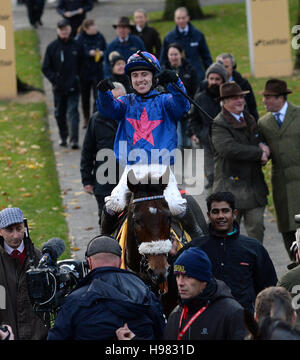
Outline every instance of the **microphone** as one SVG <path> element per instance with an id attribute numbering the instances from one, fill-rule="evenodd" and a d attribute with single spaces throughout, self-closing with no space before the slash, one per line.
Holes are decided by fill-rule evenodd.
<path id="1" fill-rule="evenodd" d="M 65 250 L 65 244 L 63 240 L 59 238 L 50 238 L 44 245 L 42 249 L 42 255 L 43 255 L 40 260 L 38 266 L 38 268 L 43 267 L 47 265 L 55 265 L 57 258 L 58 258 L 62 255 Z"/>

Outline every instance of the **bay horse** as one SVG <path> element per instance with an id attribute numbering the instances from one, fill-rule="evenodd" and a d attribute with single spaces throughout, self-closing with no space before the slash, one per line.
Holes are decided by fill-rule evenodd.
<path id="1" fill-rule="evenodd" d="M 176 253 L 184 244 L 182 241 L 186 242 L 192 240 L 187 233 L 182 232 L 180 237 L 173 231 L 172 224 L 174 225 L 169 207 L 164 195 L 164 191 L 168 184 L 170 171 L 167 166 L 165 173 L 159 177 L 153 178 L 152 173 L 147 173 L 144 178 L 137 180 L 133 170 L 130 170 L 127 175 L 127 184 L 131 193 L 128 207 L 120 222 L 122 225 L 115 234 L 122 248 L 122 268 L 132 271 L 139 275 L 143 280 L 159 298 L 161 302 L 166 316 L 170 313 L 177 304 L 178 295 L 175 279 L 170 272 L 171 268 L 170 263 L 170 259 L 172 252 Z M 202 216 L 202 211 L 199 207 Z"/>

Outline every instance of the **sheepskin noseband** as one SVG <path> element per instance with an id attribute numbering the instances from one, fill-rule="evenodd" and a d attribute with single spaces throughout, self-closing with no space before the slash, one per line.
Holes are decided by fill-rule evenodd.
<path id="1" fill-rule="evenodd" d="M 171 250 L 172 246 L 172 242 L 168 239 L 166 240 L 160 240 L 148 242 L 144 242 L 140 245 L 138 249 L 140 254 L 145 255 L 153 254 L 152 255 L 166 254 Z"/>

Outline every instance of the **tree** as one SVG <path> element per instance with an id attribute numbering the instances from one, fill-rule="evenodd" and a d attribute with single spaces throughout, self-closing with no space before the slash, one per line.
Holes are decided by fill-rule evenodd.
<path id="1" fill-rule="evenodd" d="M 204 18 L 204 14 L 198 2 L 198 0 L 166 0 L 165 2 L 165 6 L 163 16 L 163 20 L 173 20 L 174 16 L 174 12 L 178 7 L 182 7 L 183 6 L 187 8 L 189 12 L 191 19 L 199 19 Z"/>
<path id="2" fill-rule="evenodd" d="M 296 53 L 295 68 L 295 70 L 300 70 L 300 46 L 299 46 Z M 299 0 L 298 7 L 298 13 L 297 24 L 299 27 L 300 23 L 300 0 Z M 299 42 L 299 40 L 297 41 Z M 297 44 L 299 45 L 300 45 L 300 44 Z"/>

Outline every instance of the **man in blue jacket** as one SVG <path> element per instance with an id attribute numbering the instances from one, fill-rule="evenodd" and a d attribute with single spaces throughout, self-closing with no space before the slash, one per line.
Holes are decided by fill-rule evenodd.
<path id="1" fill-rule="evenodd" d="M 189 111 L 190 106 L 189 101 L 174 87 L 173 82 L 184 92 L 186 91 L 182 82 L 175 71 L 168 70 L 160 71 L 160 65 L 155 56 L 147 52 L 142 52 L 144 58 L 136 53 L 129 58 L 124 72 L 129 76 L 134 92 L 114 99 L 111 92 L 112 84 L 108 79 L 102 80 L 98 85 L 97 109 L 103 116 L 115 118 L 119 123 L 114 146 L 114 150 L 117 160 L 125 169 L 119 183 L 114 189 L 111 195 L 105 199 L 106 203 L 104 212 L 112 217 L 123 211 L 126 205 L 127 196 L 129 192 L 127 184 L 127 175 L 130 169 L 134 168 L 135 175 L 139 181 L 150 171 L 156 170 L 158 176 L 162 176 L 167 166 L 174 164 L 177 144 L 177 123 L 185 112 Z M 184 228 L 189 231 L 191 237 L 200 236 L 202 231 L 192 219 L 192 214 L 186 206 L 186 200 L 181 197 L 174 174 L 170 171 L 169 181 L 164 193 L 172 215 L 178 216 Z M 155 89 L 157 85 L 157 78 L 158 83 L 167 87 L 169 93 L 161 93 Z"/>
<path id="2" fill-rule="evenodd" d="M 174 14 L 174 20 L 176 24 L 173 30 L 168 33 L 164 38 L 162 52 L 161 50 L 160 62 L 162 66 L 168 61 L 167 52 L 168 45 L 172 43 L 179 43 L 184 47 L 186 57 L 198 73 L 198 84 L 205 78 L 205 70 L 213 63 L 210 53 L 204 34 L 194 27 L 190 22 L 188 11 L 185 7 L 179 7 Z"/>
<path id="3" fill-rule="evenodd" d="M 58 314 L 53 328 L 49 331 L 48 340 L 116 340 L 115 331 L 126 323 L 132 328 L 137 336 L 147 340 L 162 339 L 165 323 L 165 318 L 162 312 L 161 305 L 156 297 L 143 282 L 140 278 L 132 272 L 120 269 L 122 249 L 116 240 L 108 236 L 98 236 L 90 241 L 87 247 L 86 255 L 91 272 L 87 275 L 77 287 L 66 299 Z"/>
<path id="4" fill-rule="evenodd" d="M 143 51 L 146 50 L 143 40 L 138 36 L 130 34 L 132 28 L 134 27 L 130 22 L 129 17 L 120 17 L 117 23 L 112 25 L 116 30 L 117 37 L 109 43 L 105 52 L 104 65 L 104 71 L 105 77 L 111 77 L 111 67 L 109 59 L 110 52 L 116 51 L 127 61 L 128 58 L 139 50 Z"/>

